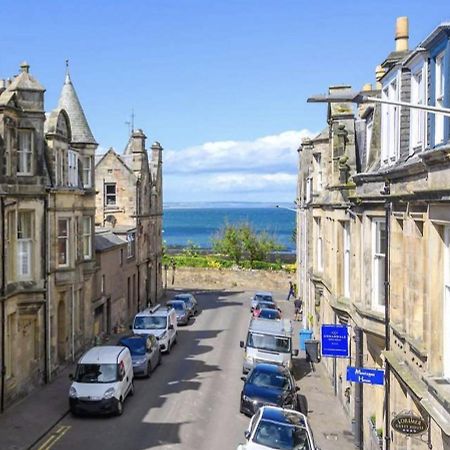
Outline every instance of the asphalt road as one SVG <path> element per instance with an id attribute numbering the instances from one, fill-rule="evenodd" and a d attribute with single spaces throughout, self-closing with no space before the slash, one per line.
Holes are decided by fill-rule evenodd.
<path id="1" fill-rule="evenodd" d="M 197 295 L 202 312 L 187 326 L 178 328 L 178 342 L 170 354 L 163 357 L 162 362 L 149 379 L 137 379 L 135 383 L 136 393 L 126 401 L 123 415 L 119 417 L 73 417 L 69 414 L 48 433 L 35 448 L 40 450 L 101 449 L 139 450 L 148 449 L 232 450 L 244 439 L 243 434 L 250 420 L 239 413 L 239 401 L 241 388 L 242 350 L 239 346 L 239 340 L 244 339 L 250 316 L 248 307 L 250 292 L 203 291 Z"/>

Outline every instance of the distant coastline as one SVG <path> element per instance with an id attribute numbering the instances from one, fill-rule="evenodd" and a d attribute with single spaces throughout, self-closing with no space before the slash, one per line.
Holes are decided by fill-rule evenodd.
<path id="1" fill-rule="evenodd" d="M 292 208 L 295 206 L 293 202 L 244 202 L 240 201 L 218 202 L 208 202 L 170 202 L 164 203 L 163 208 L 164 210 L 173 209 L 214 209 L 218 208 L 229 209 L 252 208 L 275 208 L 279 206 L 283 208 Z"/>

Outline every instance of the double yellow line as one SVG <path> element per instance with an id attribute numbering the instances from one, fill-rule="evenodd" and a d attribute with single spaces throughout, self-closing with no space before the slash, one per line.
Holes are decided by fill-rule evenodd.
<path id="1" fill-rule="evenodd" d="M 38 447 L 38 450 L 48 450 L 54 446 L 67 432 L 71 427 L 72 426 L 59 426 L 42 445 Z"/>

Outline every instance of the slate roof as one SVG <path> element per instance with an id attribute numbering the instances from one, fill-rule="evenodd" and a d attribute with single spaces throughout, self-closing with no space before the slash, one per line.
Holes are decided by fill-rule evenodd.
<path id="1" fill-rule="evenodd" d="M 89 126 L 76 92 L 73 85 L 68 71 L 67 71 L 64 84 L 60 96 L 58 107 L 59 108 L 65 109 L 69 116 L 71 122 L 72 138 L 72 142 L 84 144 L 97 144 Z"/>
<path id="2" fill-rule="evenodd" d="M 94 242 L 95 250 L 100 252 L 103 251 L 108 250 L 112 248 L 126 244 L 126 241 L 125 241 L 112 232 L 105 232 L 103 233 L 96 233 L 94 238 Z"/>
<path id="3" fill-rule="evenodd" d="M 28 63 L 24 61 L 20 66 L 21 70 L 20 74 L 15 77 L 7 88 L 8 91 L 22 90 L 39 91 L 44 93 L 45 89 L 34 77 L 30 75 L 29 71 L 29 67 L 30 67 Z"/>

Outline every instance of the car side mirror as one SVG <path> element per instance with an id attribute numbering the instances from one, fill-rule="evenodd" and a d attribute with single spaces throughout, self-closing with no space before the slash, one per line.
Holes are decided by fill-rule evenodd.
<path id="1" fill-rule="evenodd" d="M 174 328 L 173 324 L 170 324 L 168 327 L 169 330 L 173 330 Z"/>
<path id="2" fill-rule="evenodd" d="M 300 387 L 299 386 L 295 386 L 295 390 L 296 392 L 300 391 Z"/>
<path id="3" fill-rule="evenodd" d="M 69 379 L 72 380 L 74 379 L 74 376 L 71 372 L 68 376 Z"/>
<path id="4" fill-rule="evenodd" d="M 298 348 L 297 350 L 296 348 L 293 352 L 294 357 L 295 356 L 298 356 L 299 352 Z"/>
<path id="5" fill-rule="evenodd" d="M 241 376 L 241 380 L 245 382 L 247 381 L 247 378 L 245 376 Z"/>
<path id="6" fill-rule="evenodd" d="M 245 438 L 248 440 L 250 437 L 250 433 L 249 431 L 245 431 L 244 434 Z"/>
<path id="7" fill-rule="evenodd" d="M 240 341 L 240 347 L 243 348 L 244 348 L 244 341 Z"/>

